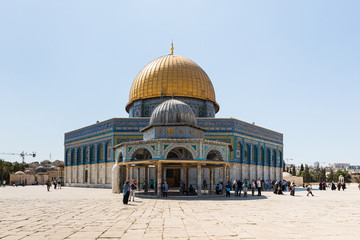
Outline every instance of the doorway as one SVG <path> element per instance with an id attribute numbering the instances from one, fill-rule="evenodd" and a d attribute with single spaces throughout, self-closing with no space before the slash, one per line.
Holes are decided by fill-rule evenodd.
<path id="1" fill-rule="evenodd" d="M 166 169 L 166 180 L 167 182 L 169 187 L 180 187 L 180 169 Z"/>
<path id="2" fill-rule="evenodd" d="M 88 170 L 85 170 L 84 183 L 87 183 L 88 181 Z"/>

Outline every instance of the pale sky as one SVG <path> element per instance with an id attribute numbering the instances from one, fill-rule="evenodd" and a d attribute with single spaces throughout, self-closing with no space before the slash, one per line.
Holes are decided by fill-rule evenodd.
<path id="1" fill-rule="evenodd" d="M 294 159 L 290 163 L 304 163 L 311 164 L 316 161 L 321 163 L 344 162 L 359 164 L 360 107 L 360 1 L 354 0 L 253 1 L 128 1 L 108 0 L 89 1 L 9 0 L 0 2 L 0 152 L 16 153 L 37 151 L 37 158 L 27 158 L 26 162 L 47 160 L 64 159 L 64 133 L 101 121 L 116 117 L 129 117 L 125 110 L 131 84 L 138 72 L 153 59 L 170 53 L 170 42 L 174 41 L 175 53 L 193 60 L 206 71 L 213 83 L 220 109 L 216 117 L 232 117 L 264 127 L 284 134 L 284 159 Z M 22 161 L 18 156 L 0 155 L 4 159 L 10 161 Z"/>

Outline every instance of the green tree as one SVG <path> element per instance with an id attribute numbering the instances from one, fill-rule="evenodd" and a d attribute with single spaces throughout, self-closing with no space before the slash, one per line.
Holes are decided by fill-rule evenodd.
<path id="1" fill-rule="evenodd" d="M 296 169 L 294 165 L 292 168 L 292 175 L 295 176 L 296 176 Z"/>
<path id="2" fill-rule="evenodd" d="M 320 168 L 318 164 L 314 171 L 314 178 L 316 179 L 313 179 L 317 182 L 321 181 L 320 180 Z"/>
<path id="3" fill-rule="evenodd" d="M 308 165 L 305 165 L 305 169 L 302 173 L 301 171 L 301 175 L 303 178 L 304 182 L 313 182 L 315 181 L 314 176 L 312 173 L 310 173 Z"/>
<path id="4" fill-rule="evenodd" d="M 321 168 L 320 172 L 320 176 L 319 181 L 324 182 L 326 181 L 326 172 L 325 168 Z"/>
<path id="5" fill-rule="evenodd" d="M 351 176 L 349 172 L 345 170 L 338 169 L 334 174 L 334 181 L 339 181 L 339 177 L 341 174 L 344 178 L 344 180 L 346 183 L 350 183 L 351 181 Z"/>
<path id="6" fill-rule="evenodd" d="M 330 168 L 330 171 L 327 178 L 327 181 L 330 182 L 334 181 L 334 172 L 332 168 Z"/>
<path id="7" fill-rule="evenodd" d="M 304 171 L 304 165 L 302 163 L 300 167 L 300 172 Z"/>

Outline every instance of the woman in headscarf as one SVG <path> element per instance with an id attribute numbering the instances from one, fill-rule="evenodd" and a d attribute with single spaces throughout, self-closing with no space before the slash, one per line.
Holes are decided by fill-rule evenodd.
<path id="1" fill-rule="evenodd" d="M 129 194 L 130 196 L 130 190 L 131 188 L 129 182 L 130 181 L 126 181 L 124 185 L 123 186 L 123 204 L 128 204 Z"/>

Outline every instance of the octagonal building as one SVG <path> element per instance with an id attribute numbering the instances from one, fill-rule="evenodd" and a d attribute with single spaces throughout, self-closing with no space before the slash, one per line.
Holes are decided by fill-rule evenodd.
<path id="1" fill-rule="evenodd" d="M 248 179 L 277 180 L 282 179 L 283 151 L 283 134 L 232 118 L 216 118 L 215 114 L 219 111 L 220 107 L 216 100 L 214 87 L 209 77 L 203 69 L 193 61 L 182 56 L 170 54 L 153 60 L 142 69 L 135 78 L 130 89 L 129 102 L 124 108 L 129 114 L 129 118 L 114 118 L 72 131 L 65 134 L 65 181 L 68 186 L 98 187 L 113 188 L 113 192 L 118 193 L 124 181 L 134 179 L 138 184 L 140 190 L 157 192 L 161 182 L 166 181 L 170 188 L 177 189 L 182 184 L 195 186 L 200 196 L 202 191 L 210 192 L 214 190 L 216 183 L 228 181 L 232 179 Z"/>

